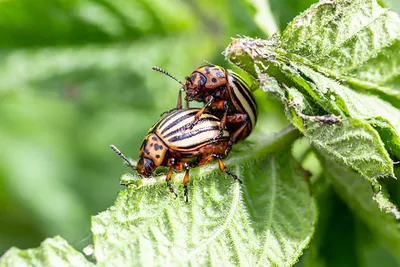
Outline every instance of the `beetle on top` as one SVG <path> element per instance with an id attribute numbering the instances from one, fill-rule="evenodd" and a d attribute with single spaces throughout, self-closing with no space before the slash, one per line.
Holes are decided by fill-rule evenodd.
<path id="1" fill-rule="evenodd" d="M 188 109 L 190 101 L 197 101 L 205 103 L 195 116 L 193 121 L 189 126 L 190 129 L 198 122 L 202 115 L 207 110 L 221 119 L 220 132 L 218 138 L 222 136 L 224 127 L 231 131 L 234 137 L 232 141 L 234 142 L 245 139 L 251 132 L 256 124 L 257 116 L 257 106 L 248 84 L 236 73 L 217 65 L 209 64 L 198 68 L 187 77 L 184 84 L 164 70 L 158 67 L 153 67 L 153 69 L 167 75 L 180 83 L 186 94 L 186 106 Z M 178 100 L 177 109 L 182 108 L 181 89 L 178 95 Z"/>

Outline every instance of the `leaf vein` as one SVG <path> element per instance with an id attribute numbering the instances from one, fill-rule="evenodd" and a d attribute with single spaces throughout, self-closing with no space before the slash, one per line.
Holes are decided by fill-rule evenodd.
<path id="1" fill-rule="evenodd" d="M 277 172 L 275 164 L 275 155 L 271 155 L 270 168 L 271 166 L 271 190 L 270 205 L 269 214 L 266 223 L 266 229 L 267 229 L 265 238 L 265 242 L 264 242 L 260 260 L 257 263 L 258 267 L 263 262 L 264 258 L 267 254 L 267 249 L 271 249 L 268 246 L 269 241 L 272 222 L 272 219 L 274 215 L 275 203 L 276 196 L 277 178 Z"/>
<path id="2" fill-rule="evenodd" d="M 228 228 L 234 216 L 240 202 L 239 200 L 240 198 L 240 189 L 238 184 L 236 183 L 234 186 L 234 190 L 233 195 L 234 193 L 232 204 L 228 213 L 225 221 L 219 228 L 216 232 L 199 245 L 192 250 L 192 251 L 188 253 L 184 260 L 181 261 L 183 262 L 187 262 L 187 260 L 191 258 L 199 251 L 214 240 L 224 231 Z"/>

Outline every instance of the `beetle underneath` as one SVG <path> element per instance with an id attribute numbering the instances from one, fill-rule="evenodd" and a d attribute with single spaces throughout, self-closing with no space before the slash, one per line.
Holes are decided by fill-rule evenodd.
<path id="1" fill-rule="evenodd" d="M 160 119 L 151 127 L 142 144 L 140 149 L 138 162 L 136 167 L 132 165 L 128 159 L 113 144 L 111 147 L 132 169 L 136 171 L 144 178 L 151 177 L 158 166 L 164 166 L 169 167 L 166 177 L 166 181 L 171 193 L 176 194 L 171 182 L 173 171 L 185 171 L 183 182 L 184 186 L 184 194 L 186 202 L 188 201 L 189 168 L 205 165 L 214 160 L 218 160 L 220 170 L 228 174 L 235 180 L 240 181 L 237 176 L 226 168 L 222 160 L 228 156 L 232 147 L 234 135 L 231 135 L 225 128 L 221 137 L 217 139 L 215 137 L 220 134 L 220 120 L 212 114 L 204 113 L 202 117 L 199 121 L 190 131 L 186 131 L 199 109 L 180 110 L 174 110 L 165 115 Z"/>

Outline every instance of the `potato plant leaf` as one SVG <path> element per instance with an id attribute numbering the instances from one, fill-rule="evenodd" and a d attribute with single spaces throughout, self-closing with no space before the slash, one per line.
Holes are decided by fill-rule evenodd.
<path id="1" fill-rule="evenodd" d="M 173 184 L 180 197 L 176 199 L 168 190 L 165 183 L 165 176 L 161 175 L 151 179 L 140 179 L 127 175 L 123 176 L 121 182 L 130 187 L 120 192 L 114 206 L 92 218 L 94 257 L 98 266 L 121 266 L 127 264 L 134 266 L 188 266 L 220 265 L 229 266 L 291 266 L 296 262 L 313 235 L 317 216 L 316 207 L 306 179 L 307 174 L 290 154 L 290 145 L 300 134 L 292 126 L 271 137 L 253 136 L 254 144 L 243 145 L 225 162 L 227 167 L 238 175 L 244 184 L 238 183 L 219 171 L 216 163 L 191 170 L 190 197 L 188 204 L 184 202 L 182 188 L 182 174 L 175 175 Z M 24 265 L 48 266 L 61 266 L 69 263 L 75 266 L 90 265 L 81 254 L 78 254 L 59 237 L 44 242 L 41 247 L 30 250 L 20 250 L 13 248 L 0 259 L 0 267 L 16 262 Z M 53 255 L 47 251 L 49 246 L 52 250 Z"/>
<path id="2" fill-rule="evenodd" d="M 295 263 L 313 234 L 316 214 L 313 198 L 309 194 L 304 172 L 286 149 L 279 152 L 272 152 L 274 147 L 289 145 L 288 140 L 298 135 L 291 130 L 273 140 L 269 139 L 258 140 L 257 145 L 249 145 L 243 152 L 235 153 L 233 157 L 226 161 L 226 165 L 242 179 L 243 185 L 233 182 L 231 178 L 222 173 L 213 165 L 191 170 L 192 180 L 189 193 L 190 199 L 188 203 L 183 202 L 181 181 L 182 175 L 176 175 L 174 186 L 180 196 L 177 200 L 169 193 L 162 176 L 152 181 L 140 180 L 133 187 L 121 192 L 114 207 L 92 218 L 92 229 L 94 237 L 95 256 L 99 264 L 121 265 L 128 261 L 135 266 L 154 266 L 158 265 L 175 266 L 196 266 L 213 265 L 236 266 L 290 266 Z M 134 182 L 124 181 L 125 184 Z"/>
<path id="3" fill-rule="evenodd" d="M 277 35 L 267 40 L 244 38 L 234 40 L 224 53 L 228 59 L 248 72 L 259 81 L 261 88 L 276 94 L 285 105 L 288 117 L 295 126 L 322 150 L 337 161 L 351 167 L 372 182 L 380 177 L 393 177 L 393 162 L 389 155 L 399 158 L 400 128 L 400 115 L 397 94 L 400 83 L 397 78 L 399 74 L 398 64 L 396 60 L 400 60 L 400 54 L 391 52 L 400 38 L 400 20 L 397 14 L 381 7 L 373 0 L 358 0 L 354 1 L 340 0 L 338 1 L 321 1 L 294 19 L 283 32 L 281 36 Z M 366 80 L 363 69 L 375 74 L 368 76 L 373 80 Z M 360 85 L 368 82 L 368 86 Z"/>
<path id="4" fill-rule="evenodd" d="M 353 89 L 370 90 L 378 94 L 387 95 L 386 99 L 391 100 L 396 106 L 400 106 L 400 58 L 398 54 L 400 47 L 400 19 L 398 14 L 380 6 L 376 1 L 366 0 L 348 0 L 330 1 L 321 1 L 296 18 L 288 25 L 279 41 L 279 48 L 283 49 L 286 57 L 299 60 L 304 64 L 324 74 L 332 79 L 341 80 Z"/>
<path id="5" fill-rule="evenodd" d="M 57 266 L 64 267 L 70 266 L 83 267 L 94 266 L 94 264 L 88 261 L 83 254 L 77 251 L 68 244 L 63 238 L 57 236 L 53 238 L 49 238 L 42 242 L 40 247 L 31 249 L 23 250 L 14 247 L 9 249 L 0 259 L 0 267 L 13 266 L 23 267 L 28 266 Z"/>
<path id="6" fill-rule="evenodd" d="M 371 230 L 375 237 L 379 240 L 400 260 L 400 228 L 399 221 L 400 217 L 399 212 L 395 206 L 382 191 L 374 193 L 369 183 L 358 174 L 336 163 L 327 157 L 322 155 L 321 159 L 325 169 L 325 174 L 332 183 L 337 193 L 347 204 L 352 210 Z"/>

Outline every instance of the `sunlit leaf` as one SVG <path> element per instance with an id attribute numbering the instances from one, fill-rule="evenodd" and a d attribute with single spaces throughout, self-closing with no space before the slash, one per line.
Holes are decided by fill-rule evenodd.
<path id="1" fill-rule="evenodd" d="M 57 236 L 57 237 L 47 239 L 43 241 L 40 247 L 25 250 L 21 250 L 17 248 L 12 248 L 0 258 L 0 267 L 13 266 L 21 267 L 27 266 L 74 266 L 78 267 L 85 266 L 94 266 L 94 264 L 85 259 L 84 255 L 73 248 L 63 239 Z"/>
<path id="2" fill-rule="evenodd" d="M 347 84 L 354 89 L 371 90 L 383 95 L 397 106 L 400 106 L 400 58 L 397 52 L 400 48 L 400 19 L 398 14 L 387 9 L 380 7 L 376 1 L 366 0 L 351 1 L 347 0 L 340 1 L 321 1 L 293 20 L 283 32 L 278 45 L 283 50 L 286 57 L 295 61 L 299 61 L 303 64 L 333 79 L 338 79 Z"/>
<path id="3" fill-rule="evenodd" d="M 175 199 L 167 190 L 163 176 L 138 188 L 134 187 L 123 191 L 119 194 L 116 204 L 108 210 L 93 218 L 92 227 L 94 238 L 95 256 L 99 263 L 119 265 L 129 262 L 136 266 L 173 265 L 187 265 L 198 266 L 211 265 L 238 266 L 291 266 L 297 259 L 311 238 L 315 221 L 316 211 L 305 180 L 305 173 L 286 151 L 263 154 L 276 145 L 284 145 L 294 134 L 289 132 L 273 140 L 267 139 L 259 141 L 257 148 L 248 147 L 253 153 L 238 154 L 226 161 L 227 166 L 243 180 L 243 185 L 234 182 L 212 166 L 192 170 L 192 183 L 189 190 L 190 198 L 189 203 L 184 203 L 182 197 Z M 178 192 L 182 196 L 181 182 L 174 182 Z M 183 176 L 178 174 L 174 180 L 180 180 Z"/>
<path id="4" fill-rule="evenodd" d="M 374 1 L 343 1 L 321 1 L 293 20 L 281 36 L 275 36 L 267 40 L 245 38 L 234 40 L 226 51 L 227 57 L 258 79 L 262 88 L 266 91 L 274 92 L 286 105 L 287 113 L 293 124 L 314 142 L 334 158 L 360 172 L 369 180 L 384 176 L 393 176 L 393 163 L 386 149 L 394 156 L 399 156 L 400 111 L 391 105 L 397 103 L 396 97 L 387 102 L 377 96 L 358 91 L 349 80 L 331 73 L 344 73 L 344 67 L 353 64 L 355 69 L 359 70 L 370 60 L 377 60 L 378 55 L 389 53 L 400 35 L 400 20 L 397 14 L 382 8 Z M 394 68 L 390 75 L 397 76 L 395 60 L 399 59 L 398 53 L 390 57 L 390 62 Z M 376 62 L 368 67 L 369 71 L 381 71 L 383 67 Z M 386 74 L 373 76 L 376 83 L 387 80 Z M 351 74 L 351 80 L 362 76 L 361 72 Z M 383 28 L 384 35 L 375 33 Z M 327 63 L 326 57 L 333 62 Z M 382 58 L 381 62 L 389 62 Z M 383 99 L 389 99 L 388 94 Z"/>

